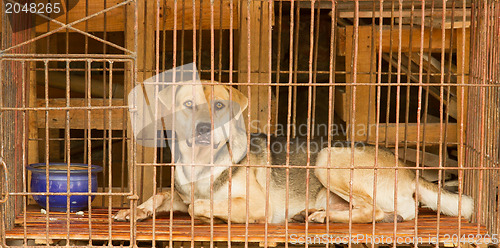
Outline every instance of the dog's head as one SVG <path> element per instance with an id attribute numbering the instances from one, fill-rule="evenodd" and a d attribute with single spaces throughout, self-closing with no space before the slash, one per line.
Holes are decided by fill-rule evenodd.
<path id="1" fill-rule="evenodd" d="M 221 149 L 227 149 L 228 154 L 222 156 L 231 157 L 232 163 L 238 163 L 246 154 L 246 148 L 247 142 L 245 124 L 241 113 L 246 109 L 248 103 L 247 97 L 236 89 L 229 86 L 220 84 L 213 85 L 192 84 L 188 82 L 184 85 L 171 86 L 167 88 L 159 93 L 159 99 L 162 104 L 167 107 L 167 111 L 171 111 L 176 135 L 176 139 L 183 162 L 204 163 L 217 162 L 217 156 L 221 156 Z"/>

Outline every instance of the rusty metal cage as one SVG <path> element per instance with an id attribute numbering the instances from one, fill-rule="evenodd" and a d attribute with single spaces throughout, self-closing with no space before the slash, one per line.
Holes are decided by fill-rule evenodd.
<path id="1" fill-rule="evenodd" d="M 500 160 L 500 3 L 495 0 L 349 1 L 245 0 L 185 1 L 150 0 L 56 1 L 2 0 L 0 70 L 0 213 L 0 239 L 2 246 L 144 246 L 148 247 L 315 246 L 435 246 L 479 246 L 498 245 L 500 229 L 498 168 Z M 194 123 L 165 125 L 179 116 L 174 112 L 167 118 L 158 118 L 161 86 L 159 74 L 190 63 L 195 64 L 202 86 L 212 90 L 206 97 L 208 102 L 217 99 L 215 86 L 227 85 L 229 101 L 233 101 L 237 90 L 248 98 L 248 105 L 243 114 L 246 139 L 246 159 L 228 166 L 227 183 L 233 185 L 233 171 L 243 170 L 246 195 L 244 207 L 240 209 L 224 205 L 229 220 L 221 224 L 214 211 L 217 195 L 214 159 L 204 164 L 190 163 L 192 176 L 195 165 L 211 168 L 206 198 L 211 209 L 206 219 L 201 219 L 187 213 L 169 212 L 163 215 L 153 210 L 145 221 L 136 220 L 143 210 L 139 205 L 158 194 L 174 194 L 178 190 L 176 170 L 179 147 L 159 145 L 177 140 L 176 130 L 194 128 Z M 317 143 L 328 149 L 341 145 L 353 153 L 345 167 L 331 168 L 339 159 L 329 156 L 323 168 L 330 173 L 348 170 L 346 223 L 327 223 L 292 222 L 290 169 L 302 169 L 300 184 L 308 193 L 316 164 Z M 29 181 L 34 175 L 25 168 L 34 163 L 46 164 L 45 175 L 49 175 L 49 163 L 62 163 L 69 177 L 71 164 L 77 163 L 103 166 L 94 192 L 88 184 L 87 192 L 48 192 L 49 176 L 43 192 L 34 192 Z M 376 206 L 377 179 L 389 170 L 394 172 L 394 192 L 387 196 L 393 203 L 392 223 L 378 223 L 374 209 L 365 223 L 352 223 L 353 212 L 360 207 L 353 200 L 356 193 L 354 175 L 359 169 L 373 173 L 372 200 Z M 418 203 L 419 180 L 427 180 L 439 187 L 438 196 L 450 191 L 458 195 L 458 213 L 462 210 L 465 196 L 472 196 L 475 210 L 470 219 L 442 214 L 442 202 L 438 199 L 436 212 Z M 414 219 L 398 222 L 398 196 L 398 180 L 404 180 L 404 169 L 415 174 Z M 274 168 L 285 169 L 284 223 L 272 223 L 270 182 Z M 263 169 L 263 219 L 252 223 L 253 209 L 249 202 L 251 169 Z M 36 196 L 46 199 L 63 195 L 67 209 L 73 196 L 85 196 L 89 202 L 83 212 L 55 211 L 38 206 L 34 200 Z M 135 135 L 133 126 L 142 109 L 149 110 L 156 121 L 152 147 Z M 357 169 L 354 153 L 358 144 L 374 148 L 374 164 Z M 251 138 L 256 132 L 267 138 L 261 162 L 250 164 Z M 283 138 L 286 145 L 280 165 L 273 159 L 272 137 Z M 298 164 L 292 158 L 291 144 L 299 138 L 305 141 L 303 161 Z M 152 86 L 153 94 L 144 106 L 132 91 Z M 393 165 L 380 167 L 382 156 L 389 150 L 394 154 Z M 113 219 L 117 211 L 129 209 L 129 221 L 119 222 Z M 151 205 L 165 204 L 173 209 L 174 197 L 167 201 L 153 197 Z M 195 185 L 191 180 L 190 192 L 184 202 L 196 202 Z M 306 192 L 304 201 L 307 220 L 312 200 Z M 174 88 L 189 84 L 173 76 Z M 244 221 L 231 220 L 234 213 L 243 213 Z M 87 167 L 85 177 L 91 179 L 91 168 Z M 326 189 L 335 180 L 327 176 Z"/>

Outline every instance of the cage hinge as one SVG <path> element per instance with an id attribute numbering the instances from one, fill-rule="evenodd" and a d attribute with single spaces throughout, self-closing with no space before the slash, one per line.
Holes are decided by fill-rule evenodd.
<path id="1" fill-rule="evenodd" d="M 6 189 L 5 193 L 2 192 L 0 200 L 0 204 L 1 204 L 5 203 L 8 199 L 9 195 L 8 190 L 8 175 L 7 166 L 2 157 L 0 157 L 0 163 L 3 168 L 4 176 L 5 177 L 4 179 L 5 187 L 2 187 Z"/>
<path id="2" fill-rule="evenodd" d="M 136 194 L 132 195 L 131 195 L 126 198 L 129 200 L 138 200 L 139 198 L 140 197 Z"/>

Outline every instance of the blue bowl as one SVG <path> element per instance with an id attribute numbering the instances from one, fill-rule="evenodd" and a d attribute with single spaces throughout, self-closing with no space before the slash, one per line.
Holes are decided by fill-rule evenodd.
<path id="1" fill-rule="evenodd" d="M 49 192 L 67 193 L 67 163 L 49 163 Z M 88 193 L 89 178 L 88 177 L 88 164 L 72 163 L 70 165 L 70 193 L 79 192 Z M 31 183 L 31 192 L 35 192 L 46 193 L 46 163 L 38 163 L 36 164 L 31 164 L 26 168 L 32 172 Z M 67 212 L 67 201 L 68 197 L 65 195 L 53 195 L 48 197 L 49 203 L 49 211 Z M 82 210 L 88 208 L 89 198 L 87 195 L 74 195 L 69 198 L 70 204 L 70 211 L 73 212 Z M 91 175 L 90 179 L 92 192 L 97 192 L 97 173 L 102 171 L 102 166 L 91 165 Z M 33 195 L 33 197 L 38 204 L 43 208 L 47 208 L 47 197 L 44 195 Z M 93 200 L 94 196 L 90 198 Z"/>

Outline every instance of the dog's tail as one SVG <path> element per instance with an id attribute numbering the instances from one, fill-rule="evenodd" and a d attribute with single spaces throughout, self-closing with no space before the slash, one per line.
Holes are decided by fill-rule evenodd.
<path id="1" fill-rule="evenodd" d="M 418 188 L 419 201 L 425 205 L 433 210 L 437 210 L 438 206 L 438 192 L 439 190 L 438 185 L 429 182 L 422 178 L 419 178 L 419 190 Z M 441 196 L 440 209 L 443 214 L 453 216 L 459 216 L 459 195 L 448 191 L 444 189 L 441 189 Z M 462 194 L 461 202 L 461 216 L 469 220 L 474 210 L 474 203 L 473 199 L 469 196 Z"/>

